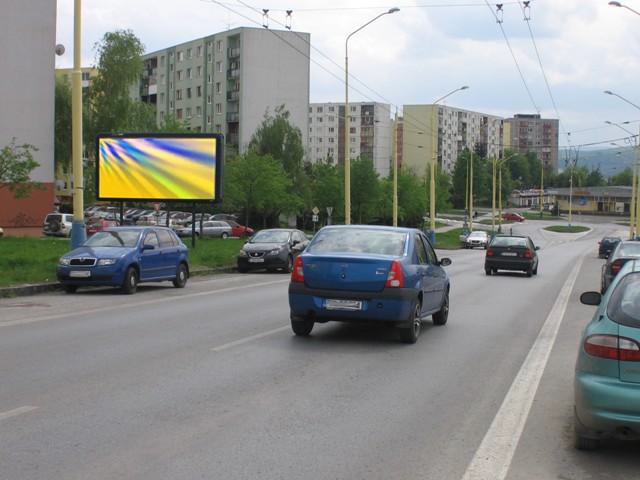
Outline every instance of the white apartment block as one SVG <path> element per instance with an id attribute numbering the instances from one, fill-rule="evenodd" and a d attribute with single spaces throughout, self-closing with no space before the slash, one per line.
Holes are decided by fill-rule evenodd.
<path id="1" fill-rule="evenodd" d="M 253 135 L 267 112 L 271 115 L 283 104 L 290 115 L 289 121 L 301 130 L 303 145 L 307 143 L 310 72 L 309 60 L 310 35 L 306 33 L 242 27 L 204 37 L 145 55 L 145 72 L 139 85 L 134 88 L 133 97 L 156 105 L 157 121 L 160 125 L 168 115 L 173 115 L 192 131 L 224 133 L 227 144 L 238 148 L 240 152 L 245 151 Z"/>
<path id="2" fill-rule="evenodd" d="M 389 105 L 373 102 L 360 102 L 358 103 L 349 103 L 349 158 L 353 160 L 360 157 L 372 160 L 376 171 L 381 177 L 386 177 L 390 174 L 391 152 L 391 139 L 392 125 Z M 309 124 L 307 157 L 312 163 L 325 162 L 336 164 L 344 164 L 344 140 L 345 136 L 344 127 L 344 103 L 309 103 L 308 120 Z"/>
<path id="3" fill-rule="evenodd" d="M 403 132 L 403 151 L 402 164 L 412 169 L 416 174 L 421 176 L 425 175 L 429 164 L 435 156 L 439 167 L 448 174 L 452 172 L 458 157 L 466 148 L 472 149 L 478 144 L 489 158 L 500 156 L 502 152 L 503 138 L 503 119 L 493 115 L 440 105 L 404 105 L 403 110 L 404 125 Z"/>

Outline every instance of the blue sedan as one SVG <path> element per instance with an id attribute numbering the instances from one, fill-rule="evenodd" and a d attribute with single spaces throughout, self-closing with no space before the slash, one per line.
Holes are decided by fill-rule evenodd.
<path id="1" fill-rule="evenodd" d="M 329 321 L 376 321 L 398 326 L 402 341 L 406 343 L 415 343 L 420 333 L 423 319 L 431 314 L 435 325 L 444 325 L 448 320 L 450 281 L 443 267 L 452 263 L 448 258 L 438 259 L 427 238 L 420 230 L 405 228 L 345 225 L 324 227 L 318 232 L 302 254 L 296 258 L 289 288 L 289 300 L 292 330 L 297 335 L 305 336 L 310 334 L 315 323 L 323 323 Z"/>
<path id="2" fill-rule="evenodd" d="M 83 246 L 75 249 L 61 257 L 57 269 L 57 279 L 68 293 L 73 293 L 81 286 L 116 286 L 121 288 L 124 293 L 130 294 L 135 293 L 138 283 L 150 281 L 172 281 L 175 287 L 182 288 L 186 285 L 189 274 L 188 249 L 171 229 L 162 227 L 112 227 L 97 233 L 86 241 Z"/>
<path id="3" fill-rule="evenodd" d="M 586 292 L 581 295 L 581 303 L 598 306 L 594 316 L 583 332 L 575 370 L 575 446 L 580 449 L 594 449 L 603 438 L 640 439 L 640 260 L 631 260 L 623 266 L 603 296 L 597 292 Z"/>

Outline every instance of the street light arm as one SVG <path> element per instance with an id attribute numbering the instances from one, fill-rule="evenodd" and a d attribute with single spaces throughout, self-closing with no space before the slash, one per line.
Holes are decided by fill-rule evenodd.
<path id="1" fill-rule="evenodd" d="M 345 41 L 345 50 L 347 49 L 347 45 L 350 38 L 357 33 L 378 19 L 383 16 L 397 12 L 400 9 L 393 7 L 395 8 L 392 8 L 386 12 L 381 13 L 366 23 L 361 26 L 357 29 L 348 35 Z"/>
<path id="2" fill-rule="evenodd" d="M 620 7 L 625 8 L 638 15 L 640 15 L 640 12 L 639 12 L 628 6 L 619 2 L 620 1 L 610 1 L 609 4 L 611 6 Z"/>
<path id="3" fill-rule="evenodd" d="M 623 127 L 619 124 L 615 122 L 607 121 L 604 122 L 607 123 L 607 124 L 615 126 L 623 130 L 627 133 L 634 137 L 637 135 L 635 134 L 629 130 Z"/>
<path id="4" fill-rule="evenodd" d="M 615 96 L 619 98 L 625 102 L 631 105 L 637 109 L 640 110 L 640 106 L 639 106 L 625 98 L 618 94 L 614 92 L 607 90 L 603 92 L 606 94 Z"/>
<path id="5" fill-rule="evenodd" d="M 455 93 L 459 91 L 468 89 L 469 87 L 465 85 L 454 90 L 439 98 L 433 102 L 434 105 L 445 99 Z"/>

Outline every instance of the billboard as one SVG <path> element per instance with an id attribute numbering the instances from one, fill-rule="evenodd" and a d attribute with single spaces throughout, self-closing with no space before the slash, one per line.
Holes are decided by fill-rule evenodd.
<path id="1" fill-rule="evenodd" d="M 221 201 L 221 179 L 223 159 L 223 136 L 218 134 L 197 133 L 195 134 L 129 134 L 113 135 L 99 134 L 97 140 L 97 167 L 96 172 L 97 198 L 101 200 L 192 201 Z"/>

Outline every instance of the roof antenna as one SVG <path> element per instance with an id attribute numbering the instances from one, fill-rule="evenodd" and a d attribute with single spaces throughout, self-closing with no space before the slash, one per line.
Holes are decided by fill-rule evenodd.
<path id="1" fill-rule="evenodd" d="M 293 10 L 286 10 L 286 15 L 285 28 L 289 30 L 291 30 L 292 26 L 292 16 Z"/>
<path id="2" fill-rule="evenodd" d="M 263 9 L 263 27 L 268 29 L 269 27 L 268 23 L 269 19 L 268 15 L 269 9 Z"/>
<path id="3" fill-rule="evenodd" d="M 496 20 L 499 24 L 503 23 L 503 13 L 504 15 L 503 8 L 503 4 L 499 3 L 501 4 L 496 4 Z"/>

